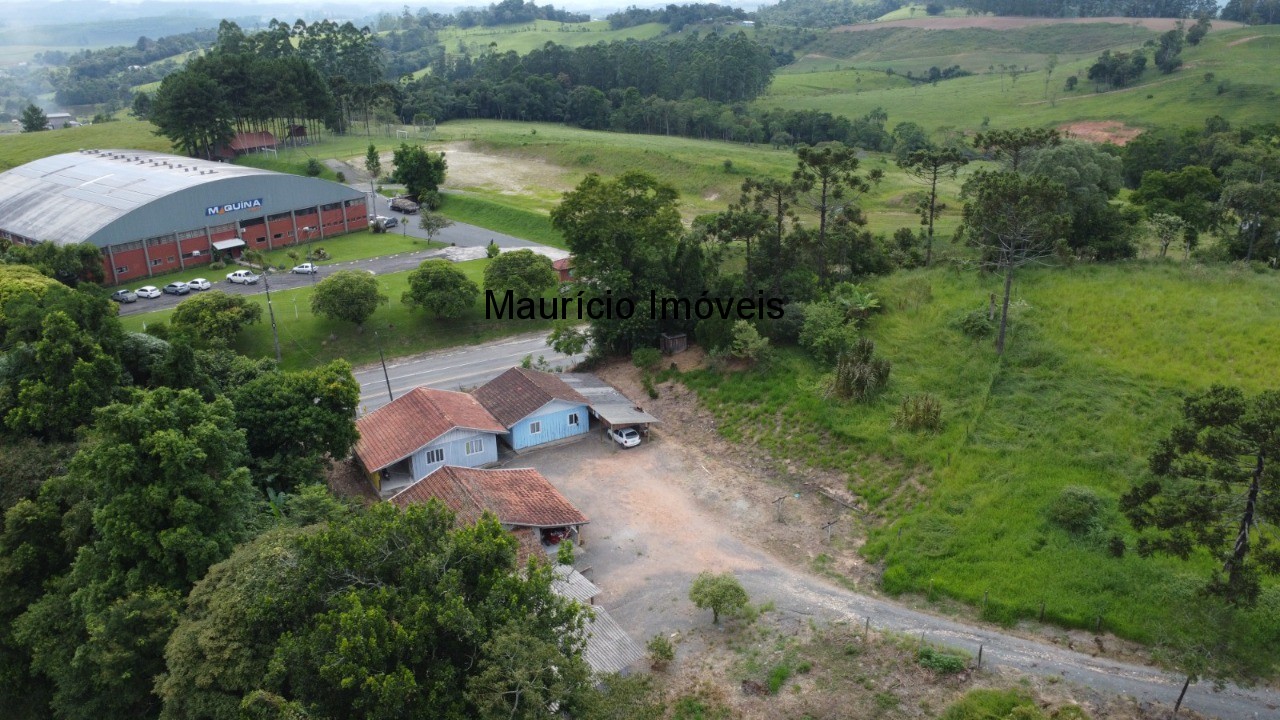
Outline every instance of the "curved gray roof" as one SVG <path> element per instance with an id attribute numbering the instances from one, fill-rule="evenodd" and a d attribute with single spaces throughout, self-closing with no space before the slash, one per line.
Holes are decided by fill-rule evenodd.
<path id="1" fill-rule="evenodd" d="M 266 214 L 360 198 L 364 194 L 337 183 L 254 168 L 139 150 L 83 150 L 43 158 L 0 173 L 0 228 L 36 240 L 52 240 L 60 244 L 91 242 L 99 247 L 239 220 Z M 248 200 L 261 200 L 261 208 L 210 216 L 207 209 Z"/>

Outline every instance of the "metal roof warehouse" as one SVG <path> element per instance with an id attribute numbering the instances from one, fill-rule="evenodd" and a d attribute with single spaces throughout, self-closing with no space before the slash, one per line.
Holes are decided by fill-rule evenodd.
<path id="1" fill-rule="evenodd" d="M 83 150 L 43 158 L 0 173 L 0 237 L 27 245 L 49 240 L 64 245 L 89 242 L 102 249 L 107 283 L 113 284 L 208 263 L 219 253 L 236 257 L 244 248 L 267 250 L 367 228 L 366 195 L 339 183 L 259 169 L 140 150 Z"/>

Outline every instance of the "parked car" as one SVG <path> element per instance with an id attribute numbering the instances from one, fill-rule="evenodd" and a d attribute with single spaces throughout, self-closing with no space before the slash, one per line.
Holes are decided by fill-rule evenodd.
<path id="1" fill-rule="evenodd" d="M 395 217 L 377 216 L 374 219 L 374 224 L 380 224 L 385 229 L 389 229 L 397 226 L 399 222 Z"/>
<path id="2" fill-rule="evenodd" d="M 416 213 L 419 209 L 419 205 L 407 196 L 400 196 L 393 199 L 390 203 L 390 207 L 392 210 L 406 214 L 411 214 Z"/>
<path id="3" fill-rule="evenodd" d="M 120 289 L 111 294 L 111 299 L 117 302 L 124 303 L 133 303 L 137 301 L 138 297 L 136 293 L 127 289 Z"/>
<path id="4" fill-rule="evenodd" d="M 186 282 L 176 281 L 166 285 L 163 289 L 163 292 L 167 294 L 184 295 L 189 293 L 190 289 Z"/>
<path id="5" fill-rule="evenodd" d="M 196 278 L 186 284 L 192 291 L 197 290 L 201 291 L 208 290 L 212 287 L 211 283 L 206 279 L 202 278 Z"/>
<path id="6" fill-rule="evenodd" d="M 609 429 L 609 436 L 619 444 L 625 448 L 635 447 L 641 443 L 641 437 L 638 431 L 633 427 L 626 427 L 618 429 Z"/>
<path id="7" fill-rule="evenodd" d="M 143 286 L 136 291 L 137 297 L 152 299 L 160 297 L 162 293 L 160 289 L 154 286 Z"/>
<path id="8" fill-rule="evenodd" d="M 301 274 L 313 274 L 318 273 L 319 267 L 312 263 L 308 262 L 296 266 L 292 268 L 291 272 Z"/>
<path id="9" fill-rule="evenodd" d="M 249 270 L 237 270 L 227 275 L 227 281 L 236 284 L 256 284 L 261 277 Z"/>

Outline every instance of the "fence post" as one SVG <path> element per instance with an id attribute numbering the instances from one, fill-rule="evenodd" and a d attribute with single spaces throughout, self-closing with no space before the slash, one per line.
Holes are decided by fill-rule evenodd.
<path id="1" fill-rule="evenodd" d="M 984 647 L 982 643 L 980 643 L 978 655 L 977 660 L 977 668 L 981 669 L 982 665 L 983 653 L 983 647 Z"/>

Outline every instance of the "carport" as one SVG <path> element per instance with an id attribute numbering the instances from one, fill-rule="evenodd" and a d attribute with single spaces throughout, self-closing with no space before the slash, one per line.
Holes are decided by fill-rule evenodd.
<path id="1" fill-rule="evenodd" d="M 599 421 L 600 426 L 605 430 L 629 426 L 634 426 L 643 434 L 648 434 L 650 424 L 660 423 L 659 419 L 646 412 L 638 405 L 627 397 L 618 389 L 594 375 L 587 373 L 562 373 L 559 377 L 568 385 L 588 400 L 591 416 Z"/>

